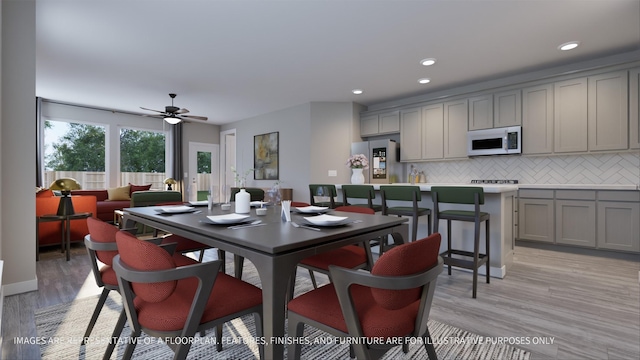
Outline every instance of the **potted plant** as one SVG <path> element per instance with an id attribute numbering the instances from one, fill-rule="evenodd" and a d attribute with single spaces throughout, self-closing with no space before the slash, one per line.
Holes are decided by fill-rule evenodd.
<path id="1" fill-rule="evenodd" d="M 364 184 L 365 178 L 362 170 L 369 168 L 369 162 L 367 158 L 364 154 L 354 154 L 347 159 L 346 166 L 352 169 L 351 184 Z"/>

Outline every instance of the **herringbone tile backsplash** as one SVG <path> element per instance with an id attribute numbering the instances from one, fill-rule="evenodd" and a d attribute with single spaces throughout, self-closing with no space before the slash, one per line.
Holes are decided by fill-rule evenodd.
<path id="1" fill-rule="evenodd" d="M 468 183 L 473 179 L 516 179 L 522 184 L 640 184 L 640 151 L 620 153 L 560 156 L 495 156 L 475 157 L 467 160 L 435 162 L 426 162 L 414 163 L 418 170 L 424 170 L 429 183 Z"/>

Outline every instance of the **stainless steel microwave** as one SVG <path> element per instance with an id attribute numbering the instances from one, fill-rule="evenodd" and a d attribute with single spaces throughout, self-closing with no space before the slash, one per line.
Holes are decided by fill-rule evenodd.
<path id="1" fill-rule="evenodd" d="M 521 135 L 521 126 L 516 126 L 512 127 L 508 127 L 468 131 L 468 156 L 490 155 L 519 154 L 522 152 Z"/>

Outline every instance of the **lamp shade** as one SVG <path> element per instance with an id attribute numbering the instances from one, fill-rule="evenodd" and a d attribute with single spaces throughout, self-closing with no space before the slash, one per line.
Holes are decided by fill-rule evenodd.
<path id="1" fill-rule="evenodd" d="M 81 188 L 80 184 L 75 179 L 71 178 L 60 178 L 51 183 L 49 187 L 52 190 L 68 191 L 75 190 L 80 190 Z"/>
<path id="2" fill-rule="evenodd" d="M 60 178 L 51 183 L 49 188 L 52 190 L 60 190 L 63 196 L 60 199 L 59 206 L 57 211 L 57 215 L 64 216 L 69 215 L 73 215 L 75 212 L 73 206 L 72 200 L 70 194 L 71 190 L 77 190 L 81 189 L 80 184 L 75 179 L 71 178 Z"/>

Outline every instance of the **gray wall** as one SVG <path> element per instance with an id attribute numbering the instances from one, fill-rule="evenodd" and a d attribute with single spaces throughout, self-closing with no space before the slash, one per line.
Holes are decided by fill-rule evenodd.
<path id="1" fill-rule="evenodd" d="M 36 132 L 35 113 L 35 64 L 36 22 L 35 1 L 2 1 L 2 28 L 1 32 L 2 62 L 1 80 L 2 86 L 0 125 L 0 164 L 1 170 L 0 177 L 0 204 L 1 222 L 0 240 L 1 256 L 4 261 L 3 283 L 5 296 L 37 289 L 35 266 L 35 165 L 33 160 L 36 155 L 35 136 Z"/>
<path id="2" fill-rule="evenodd" d="M 309 202 L 308 184 L 318 182 L 341 183 L 349 181 L 350 174 L 344 164 L 350 152 L 350 144 L 353 137 L 354 122 L 359 123 L 359 105 L 351 103 L 335 102 L 311 102 L 228 124 L 222 126 L 221 131 L 236 129 L 236 165 L 239 171 L 253 167 L 253 136 L 261 134 L 279 131 L 279 176 L 283 188 L 293 188 L 293 200 Z M 250 174 L 246 186 L 272 187 L 275 181 L 265 180 L 255 181 Z M 338 177 L 327 177 L 328 170 L 337 170 Z"/>

